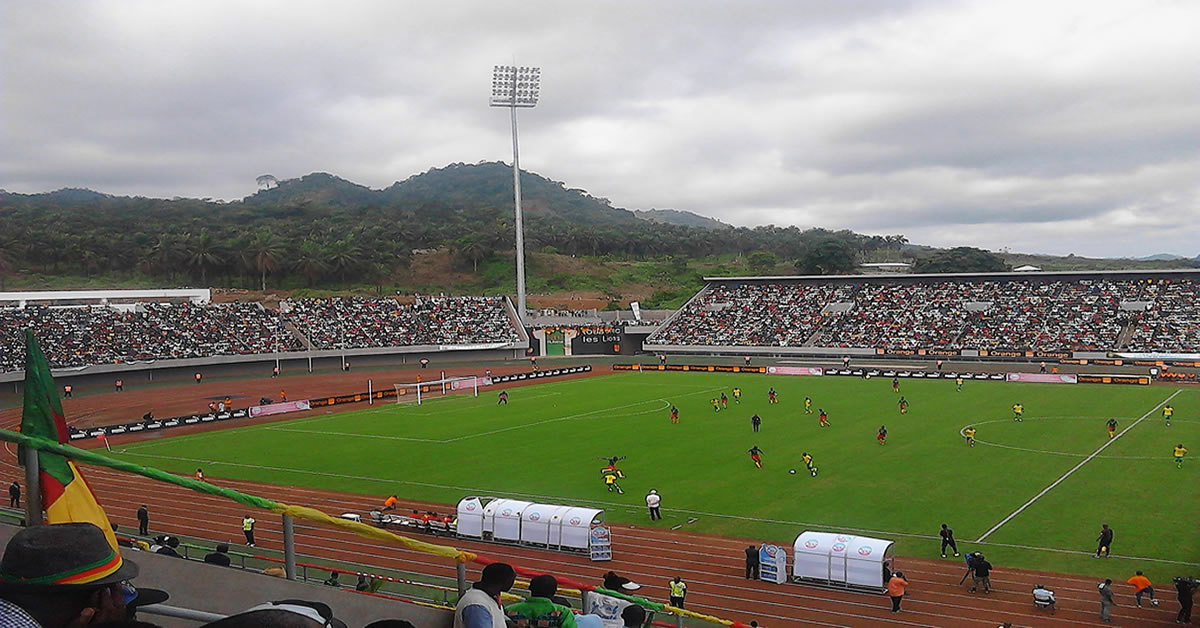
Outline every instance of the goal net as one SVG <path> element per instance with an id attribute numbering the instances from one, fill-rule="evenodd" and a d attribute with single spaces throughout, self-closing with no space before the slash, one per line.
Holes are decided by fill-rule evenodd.
<path id="1" fill-rule="evenodd" d="M 398 404 L 414 402 L 419 405 L 430 396 L 443 396 L 455 391 L 463 391 L 470 390 L 473 395 L 477 397 L 480 378 L 472 376 L 464 377 L 451 377 L 427 382 L 401 383 L 394 384 L 396 393 L 395 397 Z"/>

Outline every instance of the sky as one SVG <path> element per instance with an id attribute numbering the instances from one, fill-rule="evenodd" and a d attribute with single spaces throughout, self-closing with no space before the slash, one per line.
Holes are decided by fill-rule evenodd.
<path id="1" fill-rule="evenodd" d="M 1109 257 L 1200 251 L 1200 2 L 1074 0 L 890 1 L 526 0 L 394 1 L 52 0 L 0 3 L 0 189 L 27 194 L 77 186 L 120 195 L 238 199 L 253 193 L 261 173 L 284 179 L 325 171 L 376 189 L 450 163 L 512 160 L 509 111 L 487 106 L 494 64 L 540 66 L 542 96 L 536 108 L 519 110 L 521 167 L 630 209 L 672 208 L 697 212 L 738 226 L 791 225 L 905 235 L 916 244 Z"/>

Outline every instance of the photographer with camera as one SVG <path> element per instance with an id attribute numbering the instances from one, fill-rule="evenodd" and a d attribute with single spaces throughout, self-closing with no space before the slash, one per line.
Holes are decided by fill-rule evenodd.
<path id="1" fill-rule="evenodd" d="M 1178 598 L 1181 607 L 1177 617 L 1176 623 L 1183 624 L 1191 623 L 1191 612 L 1193 604 L 1193 595 L 1200 586 L 1200 580 L 1194 578 L 1184 577 L 1177 577 L 1173 579 L 1177 590 Z"/>

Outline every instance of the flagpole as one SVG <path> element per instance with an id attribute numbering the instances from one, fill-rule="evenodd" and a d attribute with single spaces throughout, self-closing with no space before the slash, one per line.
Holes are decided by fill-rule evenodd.
<path id="1" fill-rule="evenodd" d="M 26 516 L 26 526 L 30 527 L 42 524 L 42 503 L 39 479 L 40 473 L 38 450 L 32 447 L 24 447 L 26 491 L 26 502 L 25 506 Z"/>

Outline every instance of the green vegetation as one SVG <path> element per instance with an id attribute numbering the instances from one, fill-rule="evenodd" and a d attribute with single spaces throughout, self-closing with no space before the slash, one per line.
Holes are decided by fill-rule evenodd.
<path id="1" fill-rule="evenodd" d="M 900 555 L 936 557 L 938 525 L 948 522 L 957 532 L 961 549 L 983 549 L 998 568 L 1014 566 L 1102 576 L 1144 569 L 1157 582 L 1200 564 L 1200 538 L 1194 534 L 1195 504 L 1200 503 L 1200 459 L 1175 468 L 1170 447 L 1181 441 L 1200 451 L 1200 390 L 1185 390 L 1172 399 L 1177 417 L 1168 429 L 1155 408 L 1175 392 L 1172 388 L 1039 385 L 971 381 L 957 394 L 952 381 L 904 380 L 901 391 L 912 404 L 909 414 L 899 415 L 889 380 L 688 373 L 631 373 L 512 389 L 509 406 L 496 406 L 494 394 L 433 399 L 422 406 L 385 404 L 357 411 L 138 443 L 117 452 L 124 459 L 187 473 L 201 460 L 210 475 L 380 495 L 392 494 L 450 504 L 471 493 L 605 506 L 609 521 L 666 527 L 683 524 L 690 530 L 786 543 L 803 529 L 844 529 L 896 539 Z M 971 543 L 1108 442 L 1103 423 L 1111 416 L 1128 432 L 979 544 Z M 601 456 L 624 455 L 625 495 L 606 492 L 599 475 Z M 1090 556 L 1101 522 L 1117 530 L 1113 558 L 1098 562 Z M 641 499 L 651 487 L 663 494 L 665 521 L 650 523 Z M 742 402 L 715 413 L 708 400 L 737 385 L 744 390 Z M 968 449 L 958 431 L 969 423 L 977 426 L 979 445 Z M 765 469 L 756 470 L 745 452 L 754 444 L 765 449 Z M 808 477 L 799 458 L 805 450 L 814 456 L 820 477 Z M 1019 401 L 1026 406 L 1024 423 L 1012 422 L 1010 407 Z M 818 428 L 815 410 L 828 409 L 832 427 Z M 887 445 L 879 446 L 874 435 L 881 422 L 890 430 Z M 764 418 L 761 434 L 751 433 L 749 417 L 756 412 Z M 674 426 L 667 417 L 671 403 L 681 408 L 681 422 Z M 771 385 L 780 392 L 780 404 L 768 405 L 766 391 Z M 814 398 L 814 415 L 803 415 L 803 396 Z"/>

